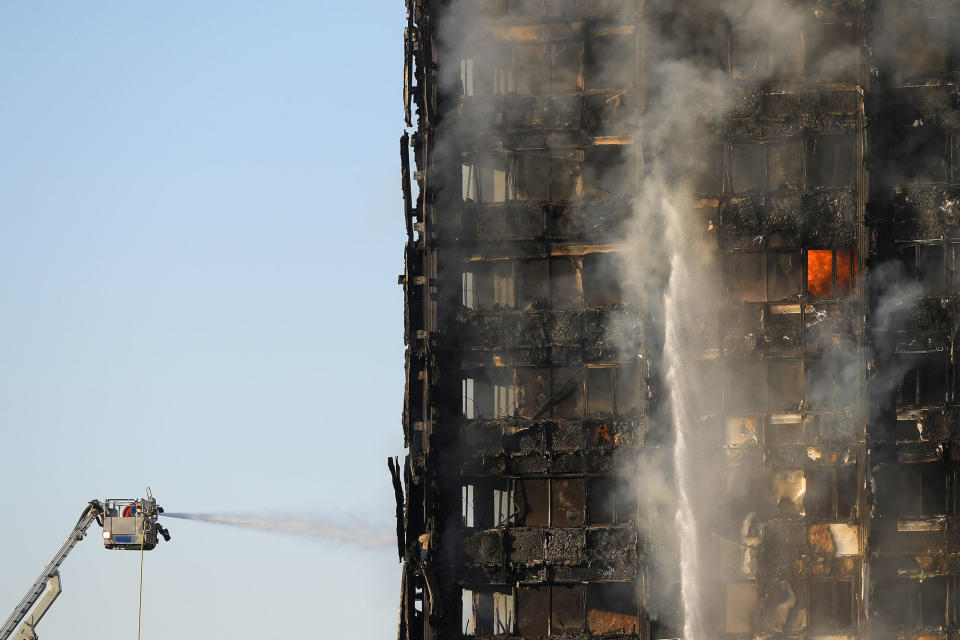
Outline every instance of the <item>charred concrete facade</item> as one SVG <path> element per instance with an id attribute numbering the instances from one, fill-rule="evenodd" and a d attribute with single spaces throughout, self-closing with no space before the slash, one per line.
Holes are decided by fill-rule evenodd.
<path id="1" fill-rule="evenodd" d="M 945 2 L 660 2 L 631 0 L 407 0 L 405 100 L 408 131 L 400 141 L 407 248 L 401 283 L 405 291 L 406 387 L 403 422 L 408 457 L 391 467 L 398 500 L 398 542 L 403 571 L 399 637 L 405 640 L 466 637 L 748 638 L 759 637 L 960 637 L 960 453 L 960 374 L 954 357 L 960 273 L 960 8 Z"/>

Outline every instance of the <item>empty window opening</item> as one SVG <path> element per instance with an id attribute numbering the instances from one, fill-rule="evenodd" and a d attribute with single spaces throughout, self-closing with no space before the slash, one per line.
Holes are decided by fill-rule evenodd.
<path id="1" fill-rule="evenodd" d="M 758 418 L 753 417 L 726 417 L 725 441 L 725 445 L 732 448 L 737 448 L 751 446 L 755 446 L 759 444 Z"/>
<path id="2" fill-rule="evenodd" d="M 795 469 L 793 470 L 779 470 L 773 473 L 771 479 L 772 494 L 779 508 L 789 511 L 791 516 L 797 514 L 801 516 L 805 514 L 805 503 L 807 487 L 807 479 L 803 470 Z"/>
<path id="3" fill-rule="evenodd" d="M 615 366 L 615 377 L 616 393 L 615 398 L 616 412 L 621 415 L 627 415 L 639 409 L 641 400 L 640 387 L 639 364 L 634 362 L 627 364 L 623 364 Z"/>
<path id="4" fill-rule="evenodd" d="M 801 444 L 807 440 L 804 418 L 798 414 L 780 414 L 771 416 L 770 422 L 765 432 L 765 440 L 771 444 L 781 445 L 786 444 Z M 816 418 L 809 418 L 807 422 L 808 423 Z"/>
<path id="5" fill-rule="evenodd" d="M 582 281 L 584 304 L 589 307 L 599 307 L 610 306 L 626 303 L 637 303 L 637 288 L 631 283 L 623 282 L 628 277 L 625 271 L 622 258 L 616 254 L 610 253 L 596 253 L 584 255 L 582 262 Z"/>
<path id="6" fill-rule="evenodd" d="M 474 601 L 474 595 L 473 591 L 464 589 L 462 592 L 461 602 L 462 606 L 462 618 L 461 627 L 464 635 L 476 635 L 477 629 L 475 620 Z"/>
<path id="7" fill-rule="evenodd" d="M 474 201 L 484 203 L 501 203 L 514 198 L 512 159 L 505 155 L 481 155 L 471 156 L 470 161 L 461 163 L 462 200 L 467 201 Z"/>
<path id="8" fill-rule="evenodd" d="M 768 364 L 768 410 L 778 412 L 797 411 L 802 409 L 803 399 L 803 363 L 799 360 L 771 360 Z"/>
<path id="9" fill-rule="evenodd" d="M 591 37 L 586 40 L 583 59 L 583 74 L 585 89 L 614 89 L 625 90 L 634 86 L 634 64 L 611 64 L 610 61 L 636 61 L 636 35 L 614 34 Z"/>
<path id="10" fill-rule="evenodd" d="M 773 191 L 785 189 L 795 189 L 802 186 L 802 144 L 800 139 L 791 139 L 767 145 L 767 166 L 768 188 Z"/>
<path id="11" fill-rule="evenodd" d="M 950 152 L 951 166 L 952 181 L 960 181 L 960 132 L 953 132 L 950 136 L 951 154 Z M 958 43 L 957 54 L 958 54 L 957 67 L 960 70 L 960 43 Z M 958 28 L 958 36 L 960 36 L 960 28 Z M 960 22 L 957 26 L 960 27 Z"/>
<path id="12" fill-rule="evenodd" d="M 461 304 L 468 309 L 474 310 L 477 308 L 475 292 L 475 274 L 472 272 L 463 272 L 461 280 Z"/>
<path id="13" fill-rule="evenodd" d="M 494 522 L 494 526 L 499 526 L 506 525 L 512 522 L 516 512 L 514 498 L 514 493 L 512 489 L 504 487 L 505 488 L 495 488 L 493 491 L 493 504 L 494 510 L 493 514 Z"/>
<path id="14" fill-rule="evenodd" d="M 731 159 L 731 188 L 734 193 L 746 193 L 760 191 L 764 185 L 765 164 L 764 157 L 764 147 L 759 144 L 732 144 Z"/>
<path id="15" fill-rule="evenodd" d="M 496 486 L 493 494 L 495 512 L 493 516 L 497 524 L 508 524 L 531 527 L 543 526 L 564 527 L 574 527 L 583 526 L 585 519 L 585 479 L 581 477 L 524 478 L 513 480 L 511 485 L 504 484 Z M 622 504 L 624 522 L 628 521 L 628 497 L 619 497 Z M 614 505 L 619 498 L 613 496 Z"/>
<path id="16" fill-rule="evenodd" d="M 855 609 L 853 583 L 847 580 L 811 580 L 809 584 L 808 600 L 809 606 L 809 630 L 816 634 L 842 633 L 852 629 L 855 623 L 854 614 Z"/>
<path id="17" fill-rule="evenodd" d="M 854 515 L 856 509 L 857 489 L 857 465 L 845 465 L 833 467 L 829 466 L 806 470 L 806 494 L 804 503 L 807 517 L 809 521 L 847 521 Z"/>
<path id="18" fill-rule="evenodd" d="M 590 525 L 594 525 L 631 523 L 637 521 L 638 507 L 638 495 L 636 483 L 629 478 L 617 476 L 596 476 L 587 479 L 586 510 Z"/>
<path id="19" fill-rule="evenodd" d="M 470 528 L 475 526 L 475 485 L 469 484 L 461 485 L 461 516 L 463 526 Z"/>
<path id="20" fill-rule="evenodd" d="M 584 507 L 585 501 L 584 482 L 582 478 L 575 479 L 569 478 L 555 478 L 550 481 L 551 487 L 551 525 L 557 527 L 577 527 L 584 525 Z"/>
<path id="21" fill-rule="evenodd" d="M 676 48 L 673 55 L 678 58 L 687 60 L 697 68 L 704 72 L 717 71 L 726 73 L 728 70 L 729 50 L 728 33 L 725 29 L 715 29 L 690 33 L 692 25 L 684 24 L 681 28 L 685 31 L 682 35 L 674 30 L 675 39 L 673 44 Z"/>
<path id="22" fill-rule="evenodd" d="M 739 413 L 765 413 L 767 406 L 767 387 L 768 381 L 766 361 L 745 361 L 730 360 L 727 364 L 725 376 L 726 378 L 724 404 L 728 411 Z"/>
<path id="23" fill-rule="evenodd" d="M 551 635 L 561 635 L 569 633 L 575 633 L 583 631 L 585 622 L 584 617 L 585 608 L 584 597 L 584 589 L 582 585 L 573 585 L 569 586 L 552 586 L 550 590 L 551 594 L 550 629 Z"/>
<path id="24" fill-rule="evenodd" d="M 547 479 L 534 479 L 526 478 L 515 481 L 516 495 L 515 499 L 518 517 L 517 521 L 520 526 L 536 527 L 549 525 L 549 488 Z"/>
<path id="25" fill-rule="evenodd" d="M 947 401 L 947 390 L 948 360 L 937 356 L 927 356 L 921 358 L 908 370 L 900 384 L 898 394 L 898 406 L 926 406 L 942 404 Z"/>
<path id="26" fill-rule="evenodd" d="M 951 293 L 955 293 L 960 292 L 960 243 L 953 242 L 948 245 L 948 253 L 949 285 Z M 958 158 L 960 158 L 960 150 L 958 150 Z M 959 175 L 956 180 L 960 180 Z"/>
<path id="27" fill-rule="evenodd" d="M 547 46 L 540 44 L 513 45 L 513 64 L 516 86 L 516 92 L 522 95 L 540 95 L 546 92 L 549 80 L 548 74 L 549 68 L 547 60 Z"/>
<path id="28" fill-rule="evenodd" d="M 462 416 L 468 420 L 498 418 L 515 415 L 518 405 L 514 368 L 505 367 L 495 367 L 493 368 L 473 370 L 471 375 L 462 379 Z"/>
<path id="29" fill-rule="evenodd" d="M 853 82 L 857 80 L 858 49 L 858 37 L 856 25 L 841 23 L 819 23 L 804 29 L 804 72 L 806 76 L 823 81 L 832 81 Z"/>
<path id="30" fill-rule="evenodd" d="M 519 398 L 518 403 L 518 408 L 522 416 L 529 418 L 533 417 L 541 407 L 545 406 L 550 396 L 551 375 L 549 369 L 521 367 L 517 369 L 518 391 Z"/>
<path id="31" fill-rule="evenodd" d="M 584 154 L 581 150 L 560 155 L 545 149 L 522 154 L 518 159 L 520 180 L 518 191 L 521 198 L 533 201 L 565 202 L 583 193 L 582 163 Z"/>
<path id="32" fill-rule="evenodd" d="M 730 71 L 735 79 L 753 79 L 766 72 L 767 64 L 767 59 L 765 42 L 751 33 L 743 30 L 736 30 L 731 34 L 730 45 Z"/>
<path id="33" fill-rule="evenodd" d="M 824 187 L 845 186 L 853 183 L 855 172 L 855 158 L 856 138 L 850 134 L 841 136 L 820 136 L 812 137 L 807 141 L 808 161 L 808 182 L 810 187 Z"/>
<path id="34" fill-rule="evenodd" d="M 580 75 L 580 69 L 583 47 L 582 42 L 558 42 L 550 45 L 550 91 L 555 92 L 575 91 L 581 88 L 582 79 Z"/>
<path id="35" fill-rule="evenodd" d="M 512 384 L 496 384 L 493 386 L 494 400 L 494 418 L 513 416 L 517 408 L 516 397 L 516 387 Z"/>
<path id="36" fill-rule="evenodd" d="M 495 261 L 493 262 L 481 262 L 471 264 L 471 271 L 463 273 L 461 286 L 462 292 L 462 303 L 467 309 L 482 310 L 499 308 L 512 308 L 514 304 L 514 281 L 513 264 L 509 261 Z"/>
<path id="37" fill-rule="evenodd" d="M 749 302 L 757 302 L 765 300 L 764 255 L 759 252 L 736 252 L 728 255 L 726 262 L 727 266 L 728 286 L 731 298 L 736 301 Z"/>
<path id="38" fill-rule="evenodd" d="M 477 418 L 477 408 L 475 392 L 475 380 L 472 378 L 466 378 L 462 380 L 462 414 L 464 418 L 471 420 Z"/>
<path id="39" fill-rule="evenodd" d="M 796 301 L 801 293 L 802 271 L 801 251 L 797 250 L 762 252 L 733 252 L 726 256 L 727 288 L 732 300 L 741 302 L 784 301 Z"/>
<path id="40" fill-rule="evenodd" d="M 491 275 L 492 293 L 492 300 L 495 307 L 498 306 L 508 308 L 514 306 L 514 280 L 512 272 L 508 273 L 494 273 Z"/>
<path id="41" fill-rule="evenodd" d="M 943 628 L 949 624 L 953 628 L 957 623 L 957 590 L 958 583 L 956 577 L 928 577 L 922 580 L 899 578 L 880 583 L 876 589 L 875 606 L 881 622 L 885 624 L 886 628 L 899 629 Z M 947 618 L 948 606 L 951 617 Z"/>
<path id="42" fill-rule="evenodd" d="M 727 585 L 726 590 L 725 629 L 726 633 L 740 633 L 745 634 L 753 631 L 753 620 L 759 605 L 759 597 L 756 583 L 735 583 Z"/>
<path id="43" fill-rule="evenodd" d="M 713 194 L 722 192 L 724 188 L 724 162 L 725 146 L 718 144 L 712 144 L 703 147 L 699 156 L 691 159 L 696 164 L 695 175 L 695 189 L 698 193 Z"/>
<path id="44" fill-rule="evenodd" d="M 549 261 L 542 259 L 523 261 L 517 263 L 516 301 L 519 308 L 527 310 L 549 308 Z"/>
<path id="45" fill-rule="evenodd" d="M 515 74 L 512 65 L 512 51 L 508 48 L 499 50 L 491 54 L 492 73 L 489 80 L 492 84 L 491 88 L 493 95 L 508 95 L 516 92 Z"/>
<path id="46" fill-rule="evenodd" d="M 777 251 L 767 253 L 767 291 L 766 300 L 771 301 L 796 301 L 801 291 L 802 275 L 802 263 L 800 251 Z"/>
<path id="47" fill-rule="evenodd" d="M 587 384 L 587 413 L 613 413 L 614 407 L 614 391 L 613 387 L 614 367 L 590 368 L 586 370 Z"/>
<path id="48" fill-rule="evenodd" d="M 927 517 L 947 514 L 947 466 L 941 462 L 912 464 L 898 464 L 883 488 L 895 498 L 898 513 L 905 517 Z"/>
<path id="49" fill-rule="evenodd" d="M 475 479 L 461 486 L 461 510 L 462 522 L 465 527 L 471 528 L 486 529 L 511 523 L 515 512 L 511 479 L 483 477 Z"/>
<path id="50" fill-rule="evenodd" d="M 616 508 L 615 477 L 602 476 L 589 478 L 587 487 L 586 504 L 590 524 L 613 524 L 616 519 Z"/>
<path id="51" fill-rule="evenodd" d="M 769 47 L 769 62 L 771 75 L 776 78 L 786 79 L 798 76 L 801 72 L 802 64 L 803 40 L 801 30 L 796 30 L 778 39 L 774 46 Z"/>
<path id="52" fill-rule="evenodd" d="M 476 636 L 491 635 L 505 635 L 513 632 L 515 619 L 514 595 L 511 588 L 488 588 L 462 589 L 462 608 L 461 625 L 464 635 Z"/>
<path id="53" fill-rule="evenodd" d="M 581 274 L 581 265 L 579 259 L 563 257 L 565 258 L 550 258 L 549 263 L 550 275 L 551 309 L 574 309 L 583 305 L 583 284 Z"/>
<path id="54" fill-rule="evenodd" d="M 584 369 L 580 368 L 567 367 L 554 369 L 551 399 L 554 403 L 552 409 L 553 417 L 571 419 L 577 419 L 583 416 L 585 400 L 585 380 Z"/>
<path id="55" fill-rule="evenodd" d="M 493 70 L 493 91 L 494 95 L 507 95 L 515 92 L 516 88 L 513 70 L 510 66 L 496 66 Z"/>
<path id="56" fill-rule="evenodd" d="M 913 5 L 906 3 L 898 3 L 897 12 L 897 25 L 891 25 L 899 55 L 898 64 L 905 76 L 909 76 L 943 73 L 951 69 L 952 56 L 951 51 L 955 46 L 956 22 L 945 15 L 929 15 L 932 5 L 922 4 Z"/>
<path id="57" fill-rule="evenodd" d="M 639 601 L 636 583 L 594 583 L 586 585 L 519 586 L 517 596 L 518 632 L 525 637 L 557 636 L 582 633 L 587 625 L 592 636 L 620 632 L 628 634 L 639 632 Z"/>
<path id="58" fill-rule="evenodd" d="M 548 627 L 550 600 L 550 588 L 546 586 L 520 586 L 518 590 L 517 604 L 518 630 L 522 637 L 539 637 L 548 635 Z"/>
<path id="59" fill-rule="evenodd" d="M 898 154 L 904 173 L 904 180 L 916 183 L 924 183 L 945 182 L 948 174 L 947 149 L 947 137 L 945 132 L 937 127 L 928 125 L 907 129 L 899 142 Z"/>
<path id="60" fill-rule="evenodd" d="M 514 597 L 512 592 L 493 592 L 494 608 L 493 635 L 509 634 L 514 630 L 515 614 Z"/>
<path id="61" fill-rule="evenodd" d="M 461 163 L 462 198 L 464 202 L 477 200 L 477 193 L 475 171 L 475 165 L 472 163 Z"/>
<path id="62" fill-rule="evenodd" d="M 912 278 L 924 286 L 924 294 L 929 295 L 943 293 L 946 287 L 946 268 L 944 248 L 942 244 L 934 244 L 914 245 L 901 248 L 901 253 L 908 271 Z"/>
<path id="63" fill-rule="evenodd" d="M 471 58 L 466 58 L 460 60 L 460 72 L 461 94 L 465 96 L 474 96 L 474 60 Z"/>
<path id="64" fill-rule="evenodd" d="M 596 635 L 611 633 L 633 634 L 639 632 L 639 601 L 637 584 L 632 583 L 590 583 L 586 587 L 587 627 L 591 634 Z"/>

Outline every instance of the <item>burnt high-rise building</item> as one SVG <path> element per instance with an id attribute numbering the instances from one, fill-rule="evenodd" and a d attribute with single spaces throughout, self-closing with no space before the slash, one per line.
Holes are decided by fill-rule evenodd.
<path id="1" fill-rule="evenodd" d="M 954 356 L 960 275 L 960 5 L 920 0 L 810 2 L 803 0 L 407 0 L 405 99 L 408 130 L 401 145 L 406 243 L 404 285 L 407 356 L 403 426 L 408 455 L 394 470 L 403 576 L 399 640 L 475 637 L 736 638 L 960 638 L 960 373 Z"/>

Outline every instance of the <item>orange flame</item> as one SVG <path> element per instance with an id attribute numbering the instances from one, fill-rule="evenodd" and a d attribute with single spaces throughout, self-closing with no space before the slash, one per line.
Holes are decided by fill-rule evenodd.
<path id="1" fill-rule="evenodd" d="M 850 293 L 853 279 L 855 272 L 855 268 L 851 251 L 845 250 L 836 252 L 836 270 L 837 296 L 845 296 Z"/>
<path id="2" fill-rule="evenodd" d="M 810 294 L 817 297 L 827 297 L 831 295 L 832 291 L 833 259 L 832 250 L 808 250 L 807 255 L 807 288 Z"/>

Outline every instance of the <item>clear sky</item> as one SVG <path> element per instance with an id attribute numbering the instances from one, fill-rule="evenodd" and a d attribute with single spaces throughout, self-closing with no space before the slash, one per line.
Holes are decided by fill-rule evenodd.
<path id="1" fill-rule="evenodd" d="M 392 531 L 393 500 L 385 458 L 402 452 L 400 417 L 403 384 L 402 293 L 397 283 L 404 241 L 397 142 L 402 131 L 402 0 L 366 2 L 32 2 L 0 1 L 0 529 L 0 620 L 6 617 L 65 538 L 89 498 L 142 496 L 146 484 L 169 511 L 222 511 L 345 520 L 357 518 Z M 142 638 L 391 638 L 396 632 L 400 576 L 395 549 L 375 550 L 169 519 L 174 540 L 145 555 Z M 136 637 L 138 554 L 105 550 L 94 530 L 61 569 L 64 593 L 38 629 L 41 638 L 125 640 Z"/>

